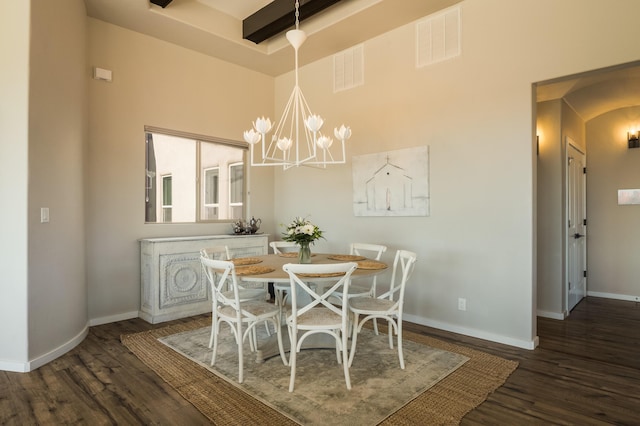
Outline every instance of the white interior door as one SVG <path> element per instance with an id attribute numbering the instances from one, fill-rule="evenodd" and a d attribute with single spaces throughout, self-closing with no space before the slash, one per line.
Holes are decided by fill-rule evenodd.
<path id="1" fill-rule="evenodd" d="M 566 291 L 565 298 L 567 315 L 586 295 L 586 163 L 585 154 L 578 149 L 572 142 L 570 138 L 567 138 L 567 172 L 566 187 L 567 201 L 566 205 L 567 221 L 567 251 L 566 255 L 567 263 Z"/>

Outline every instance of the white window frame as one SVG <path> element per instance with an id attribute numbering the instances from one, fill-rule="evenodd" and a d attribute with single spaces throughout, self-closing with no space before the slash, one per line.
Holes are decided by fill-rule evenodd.
<path id="1" fill-rule="evenodd" d="M 241 207 L 244 205 L 244 201 L 245 197 L 243 192 L 243 202 L 232 202 L 231 197 L 232 192 L 233 194 L 232 187 L 233 183 L 232 182 L 231 176 L 234 176 L 231 172 L 233 168 L 240 166 L 243 170 L 243 189 L 244 187 L 244 180 L 246 180 L 246 169 L 241 161 L 234 163 L 230 163 L 228 167 L 229 179 L 229 203 L 230 209 L 234 207 Z"/>

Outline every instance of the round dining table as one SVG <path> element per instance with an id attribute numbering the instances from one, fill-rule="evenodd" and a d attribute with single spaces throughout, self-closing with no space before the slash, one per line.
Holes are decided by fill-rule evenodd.
<path id="1" fill-rule="evenodd" d="M 243 282 L 267 284 L 268 283 L 281 284 L 290 284 L 289 274 L 283 270 L 283 266 L 288 263 L 298 263 L 297 252 L 292 253 L 272 254 L 233 259 L 237 278 Z M 313 253 L 311 257 L 311 264 L 321 264 L 354 262 L 358 264 L 358 268 L 351 275 L 352 280 L 370 277 L 384 273 L 387 268 L 387 263 L 370 259 L 360 256 L 340 254 Z M 267 359 L 279 354 L 275 339 L 270 339 L 265 344 L 261 344 L 256 353 L 256 362 L 260 363 Z M 335 348 L 335 342 L 320 334 L 309 338 L 304 347 L 323 348 Z M 336 280 L 335 276 L 308 275 L 309 282 L 313 282 L 318 289 L 324 289 L 322 283 Z M 288 350 L 288 339 L 283 339 L 285 343 L 285 350 Z M 282 332 L 286 332 L 286 325 L 283 324 Z M 300 299 L 297 303 L 304 303 Z"/>
<path id="2" fill-rule="evenodd" d="M 283 266 L 288 263 L 298 263 L 297 252 L 274 254 L 235 259 L 231 260 L 236 264 L 236 276 L 243 281 L 251 282 L 270 283 L 289 283 L 289 275 L 283 270 Z M 384 273 L 387 268 L 386 263 L 366 258 L 362 256 L 339 254 L 313 253 L 311 259 L 311 264 L 328 264 L 333 263 L 356 262 L 359 268 L 352 273 L 352 279 L 368 277 Z M 312 281 L 319 282 L 332 279 L 319 276 L 315 276 Z"/>

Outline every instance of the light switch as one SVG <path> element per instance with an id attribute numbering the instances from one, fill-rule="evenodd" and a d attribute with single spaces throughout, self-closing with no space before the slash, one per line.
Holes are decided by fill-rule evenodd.
<path id="1" fill-rule="evenodd" d="M 42 208 L 41 209 L 41 223 L 48 223 L 49 221 L 49 208 L 44 207 Z"/>

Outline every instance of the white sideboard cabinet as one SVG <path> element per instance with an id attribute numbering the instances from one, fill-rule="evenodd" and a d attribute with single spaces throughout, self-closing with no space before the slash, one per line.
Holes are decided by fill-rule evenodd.
<path id="1" fill-rule="evenodd" d="M 200 249 L 226 244 L 233 258 L 268 254 L 268 235 L 260 234 L 252 235 L 223 235 L 140 239 L 141 265 L 141 296 L 140 317 L 150 323 L 156 323 L 211 312 L 211 292 L 200 262 Z"/>

